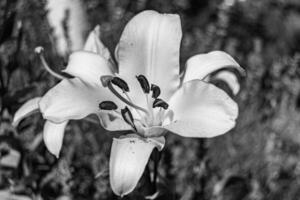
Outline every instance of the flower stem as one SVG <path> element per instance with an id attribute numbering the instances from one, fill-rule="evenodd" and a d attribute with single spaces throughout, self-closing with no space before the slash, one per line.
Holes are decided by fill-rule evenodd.
<path id="1" fill-rule="evenodd" d="M 161 152 L 155 149 L 153 152 L 153 162 L 154 160 L 153 176 L 152 187 L 154 192 L 152 193 L 156 193 L 157 191 L 157 181 L 158 171 L 158 167 L 160 160 L 161 156 Z"/>

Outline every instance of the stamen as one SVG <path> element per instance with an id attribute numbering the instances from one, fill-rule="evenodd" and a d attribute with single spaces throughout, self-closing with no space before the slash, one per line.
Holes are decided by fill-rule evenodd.
<path id="1" fill-rule="evenodd" d="M 158 125 L 162 125 L 160 124 L 162 123 L 165 112 L 166 111 L 162 108 L 159 108 L 158 121 Z"/>
<path id="2" fill-rule="evenodd" d="M 156 101 L 153 102 L 153 108 L 157 107 L 161 107 L 165 109 L 165 110 L 168 109 L 168 105 L 169 106 L 166 102 L 161 99 L 158 98 L 154 100 Z"/>
<path id="3" fill-rule="evenodd" d="M 138 80 L 144 92 L 145 93 L 147 93 L 147 95 L 150 91 L 150 87 L 149 83 L 147 79 L 144 75 L 138 75 L 140 76 L 136 76 L 136 77 Z"/>
<path id="4" fill-rule="evenodd" d="M 117 86 L 122 90 L 126 92 L 129 92 L 129 88 L 127 83 L 122 79 L 118 77 L 113 77 L 113 80 L 112 78 L 111 83 Z"/>
<path id="5" fill-rule="evenodd" d="M 149 114 L 148 123 L 151 124 L 152 124 L 152 123 L 154 119 L 154 113 L 152 105 L 153 103 L 153 98 L 152 100 L 149 96 L 149 94 L 145 94 L 147 105 Z"/>
<path id="6" fill-rule="evenodd" d="M 147 115 L 148 115 L 148 111 L 147 110 L 136 105 L 126 99 L 115 90 L 112 84 L 112 81 L 109 81 L 107 86 L 113 94 L 117 97 L 122 101 L 128 105 L 134 108 L 142 111 Z"/>
<path id="7" fill-rule="evenodd" d="M 131 102 L 133 105 L 133 102 L 128 94 L 129 93 L 124 92 L 126 93 L 124 93 L 129 102 Z M 142 120 L 143 118 L 142 113 L 141 115 L 140 110 L 136 109 L 135 109 L 138 114 L 143 122 L 144 124 L 144 120 Z"/>
<path id="8" fill-rule="evenodd" d="M 62 75 L 52 70 L 47 63 L 43 55 L 44 50 L 43 47 L 40 46 L 35 48 L 35 52 L 39 57 L 44 67 L 50 74 L 59 79 L 64 79 L 68 77 L 65 77 Z"/>
<path id="9" fill-rule="evenodd" d="M 127 106 L 126 105 L 124 109 L 121 109 L 121 113 L 123 118 L 125 122 L 132 126 L 132 128 L 134 128 L 136 132 L 137 130 L 135 126 L 133 116 L 131 112 Z"/>
<path id="10" fill-rule="evenodd" d="M 118 107 L 114 102 L 110 101 L 104 101 L 99 104 L 99 108 L 103 110 L 116 110 Z"/>
<path id="11" fill-rule="evenodd" d="M 160 96 L 161 91 L 159 87 L 160 86 L 154 85 L 156 84 L 151 84 L 152 97 L 156 99 L 157 97 L 158 99 L 159 94 Z"/>

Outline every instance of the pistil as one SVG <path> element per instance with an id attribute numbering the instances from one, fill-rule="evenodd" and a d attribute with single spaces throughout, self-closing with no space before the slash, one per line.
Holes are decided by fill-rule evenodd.
<path id="1" fill-rule="evenodd" d="M 43 55 L 43 51 L 44 51 L 43 47 L 36 47 L 35 50 L 35 52 L 39 57 L 42 63 L 42 64 L 44 67 L 50 74 L 59 79 L 64 79 L 69 77 L 62 76 L 64 75 L 59 74 L 51 69 L 47 63 Z"/>

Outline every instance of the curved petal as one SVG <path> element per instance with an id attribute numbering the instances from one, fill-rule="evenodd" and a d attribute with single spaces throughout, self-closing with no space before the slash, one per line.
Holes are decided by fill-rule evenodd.
<path id="1" fill-rule="evenodd" d="M 53 123 L 49 121 L 46 121 L 45 125 L 44 123 L 43 137 L 45 145 L 49 151 L 51 153 L 57 157 L 58 159 L 63 142 L 64 133 L 66 125 L 67 125 L 68 121 L 58 124 Z"/>
<path id="2" fill-rule="evenodd" d="M 111 57 L 111 55 L 108 49 L 102 42 L 100 39 L 100 27 L 98 24 L 90 33 L 86 41 L 83 49 L 84 51 L 88 51 L 96 53 L 100 55 L 108 61 L 109 61 L 109 65 L 114 73 L 118 72 L 117 71 L 116 66 L 115 66 Z"/>
<path id="3" fill-rule="evenodd" d="M 187 60 L 186 65 L 186 70 L 183 82 L 184 83 L 191 80 L 198 79 L 202 80 L 203 79 L 208 75 L 211 73 L 220 69 L 229 67 L 237 69 L 240 73 L 245 74 L 245 72 L 243 68 L 241 68 L 239 64 L 228 54 L 222 51 L 213 51 L 206 54 L 200 54 L 193 56 Z"/>
<path id="4" fill-rule="evenodd" d="M 63 70 L 63 71 L 88 83 L 93 84 L 99 85 L 101 83 L 100 81 L 100 77 L 104 75 L 113 75 L 113 72 L 109 65 L 108 61 L 104 58 L 97 54 L 92 52 L 82 51 L 79 51 L 75 52 L 70 55 L 68 64 L 65 70 Z"/>
<path id="5" fill-rule="evenodd" d="M 142 175 L 149 158 L 154 147 L 163 148 L 165 141 L 163 137 L 158 138 L 154 138 L 148 139 L 142 138 L 134 134 L 130 134 L 118 139 L 114 138 L 111 149 L 110 162 L 110 181 L 111 187 L 113 191 L 116 195 L 123 196 L 133 191 Z"/>
<path id="6" fill-rule="evenodd" d="M 238 80 L 235 74 L 231 72 L 227 71 L 222 71 L 218 73 L 214 76 L 214 78 L 212 79 L 216 80 L 220 80 L 226 82 L 229 87 L 232 91 L 232 92 L 235 96 L 239 91 L 240 89 L 240 85 Z"/>
<path id="7" fill-rule="evenodd" d="M 113 101 L 119 108 L 124 107 L 121 103 L 108 89 L 101 86 L 97 86 L 86 83 L 77 78 L 72 79 L 68 79 L 63 80 L 45 94 L 39 103 L 40 109 L 42 113 L 44 118 L 49 120 L 55 123 L 60 123 L 72 119 L 81 119 L 91 114 L 100 112 L 99 107 L 99 103 L 103 101 Z"/>
<path id="8" fill-rule="evenodd" d="M 161 98 L 168 100 L 169 98 L 179 86 L 179 53 L 181 38 L 182 36 L 180 19 L 178 15 L 166 14 L 160 14 L 155 11 L 144 11 L 133 17 L 126 26 L 123 32 L 116 50 L 117 58 L 119 62 L 119 71 L 120 75 L 129 79 L 135 79 L 135 76 L 142 74 L 148 78 L 149 82 L 158 85 L 161 89 Z M 145 100 L 145 98 L 137 93 L 133 98 L 140 102 Z M 138 84 L 137 80 L 134 84 Z"/>
<path id="9" fill-rule="evenodd" d="M 225 133 L 235 126 L 235 121 L 238 115 L 238 106 L 223 90 L 219 89 L 213 85 L 198 80 L 194 80 L 185 83 L 174 95 L 169 102 L 169 108 L 174 111 L 174 115 L 171 124 L 168 119 L 164 121 L 163 126 L 165 128 L 172 132 L 185 137 L 214 137 Z"/>
<path id="10" fill-rule="evenodd" d="M 23 119 L 32 114 L 39 111 L 38 101 L 39 102 L 41 98 L 42 97 L 36 97 L 34 98 L 29 100 L 20 107 L 16 112 L 13 119 L 12 125 L 14 126 L 18 126 L 19 122 Z"/>

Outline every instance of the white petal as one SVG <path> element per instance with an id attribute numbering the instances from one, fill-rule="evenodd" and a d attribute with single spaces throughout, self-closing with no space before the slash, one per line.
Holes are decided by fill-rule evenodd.
<path id="1" fill-rule="evenodd" d="M 174 113 L 172 122 L 165 121 L 163 127 L 170 131 L 185 137 L 214 137 L 225 133 L 235 126 L 235 121 L 238 115 L 238 108 L 236 103 L 222 90 L 211 84 L 206 83 L 199 80 L 195 80 L 184 83 L 183 86 L 174 94 L 169 103 L 169 107 Z"/>
<path id="2" fill-rule="evenodd" d="M 20 107 L 17 111 L 14 116 L 13 122 L 13 126 L 17 126 L 21 120 L 30 115 L 34 113 L 39 111 L 38 101 L 39 102 L 41 98 L 42 97 L 37 97 L 29 100 Z"/>
<path id="3" fill-rule="evenodd" d="M 100 55 L 108 61 L 109 61 L 109 65 L 111 68 L 113 72 L 117 72 L 116 67 L 111 57 L 111 55 L 108 49 L 102 42 L 100 39 L 100 26 L 98 25 L 93 29 L 95 30 L 91 31 L 87 39 L 83 49 L 84 51 L 88 51 L 96 53 Z"/>
<path id="4" fill-rule="evenodd" d="M 77 77 L 86 82 L 92 84 L 100 84 L 100 77 L 104 75 L 113 75 L 112 69 L 111 69 L 107 60 L 96 53 L 84 51 L 79 51 L 72 53 L 69 58 L 69 61 L 67 67 L 64 71 L 65 72 L 75 77 Z"/>
<path id="5" fill-rule="evenodd" d="M 111 150 L 110 161 L 110 183 L 113 191 L 116 195 L 123 196 L 133 191 L 142 175 L 149 158 L 154 147 L 158 147 L 159 149 L 163 148 L 165 141 L 163 137 L 157 138 L 145 139 L 133 134 L 131 134 L 118 139 L 114 138 Z"/>
<path id="6" fill-rule="evenodd" d="M 47 122 L 44 125 L 43 136 L 44 142 L 49 152 L 56 156 L 58 159 L 63 142 L 64 133 L 66 125 L 67 125 L 68 121 L 58 124 L 53 123 L 49 121 L 45 121 Z"/>
<path id="7" fill-rule="evenodd" d="M 60 123 L 67 120 L 74 119 L 81 119 L 91 114 L 100 112 L 99 105 L 102 101 L 113 101 L 117 105 L 122 108 L 124 107 L 120 102 L 108 89 L 103 87 L 99 83 L 99 86 L 89 84 L 82 81 L 77 78 L 73 79 L 66 80 L 68 79 L 63 80 L 58 84 L 47 92 L 40 101 L 39 106 L 44 118 L 56 123 Z"/>
<path id="8" fill-rule="evenodd" d="M 191 80 L 198 79 L 202 80 L 203 79 L 208 75 L 213 72 L 226 67 L 236 68 L 238 70 L 243 74 L 245 73 L 243 68 L 241 68 L 239 64 L 228 54 L 224 52 L 220 51 L 213 51 L 206 54 L 200 54 L 193 56 L 189 58 L 186 64 L 186 70 L 183 82 L 184 83 Z"/>
<path id="9" fill-rule="evenodd" d="M 231 72 L 227 71 L 222 71 L 218 73 L 214 76 L 213 80 L 214 79 L 223 81 L 228 84 L 228 85 L 232 91 L 232 92 L 235 96 L 239 91 L 240 89 L 240 85 L 238 80 L 235 74 Z"/>
<path id="10" fill-rule="evenodd" d="M 99 54 L 100 55 L 107 60 L 110 59 L 110 53 L 108 49 L 106 47 L 102 42 L 100 39 L 100 27 L 98 24 L 90 33 L 86 41 L 83 49 L 84 51 L 88 51 Z"/>
<path id="11" fill-rule="evenodd" d="M 148 78 L 149 82 L 158 85 L 161 89 L 161 98 L 167 101 L 179 85 L 179 52 L 181 37 L 182 36 L 180 19 L 178 15 L 166 14 L 160 14 L 155 11 L 144 11 L 132 18 L 126 26 L 123 32 L 119 43 L 116 52 L 119 63 L 119 71 L 120 75 L 129 79 L 135 79 L 135 76 L 142 74 Z M 133 97 L 137 102 L 145 100 L 144 96 L 137 94 Z M 137 80 L 134 84 L 138 84 Z"/>

